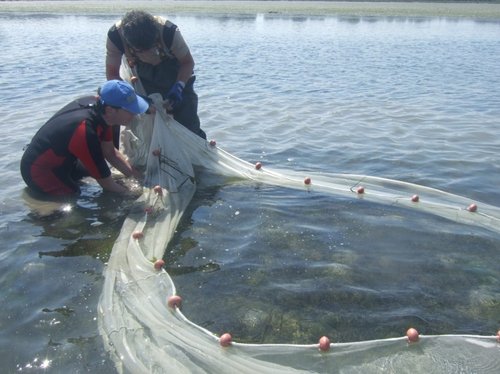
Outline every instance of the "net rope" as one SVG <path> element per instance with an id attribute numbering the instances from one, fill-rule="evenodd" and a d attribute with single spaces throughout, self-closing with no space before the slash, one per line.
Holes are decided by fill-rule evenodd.
<path id="1" fill-rule="evenodd" d="M 98 308 L 98 323 L 101 336 L 120 373 L 274 373 L 429 372 L 500 372 L 500 346 L 496 336 L 462 335 L 420 335 L 418 342 L 410 343 L 406 336 L 389 339 L 329 344 L 322 350 L 318 342 L 310 344 L 247 344 L 234 342 L 225 347 L 221 345 L 220 337 L 189 320 L 181 311 L 180 305 L 169 305 L 167 300 L 177 292 L 169 274 L 162 268 L 158 270 L 154 265 L 155 261 L 162 258 L 181 218 L 196 190 L 194 165 L 224 177 L 249 180 L 272 185 L 364 199 L 378 203 L 396 205 L 410 209 L 416 209 L 462 223 L 500 232 L 500 208 L 478 202 L 476 211 L 469 199 L 434 189 L 405 182 L 369 176 L 342 174 L 310 174 L 306 176 L 300 173 L 257 166 L 233 156 L 216 145 L 200 138 L 179 124 L 162 110 L 158 109 L 155 115 L 144 115 L 123 133 L 123 141 L 125 152 L 133 163 L 146 168 L 145 187 L 125 220 L 105 268 L 105 281 Z M 157 108 L 161 107 L 161 97 L 152 95 Z"/>

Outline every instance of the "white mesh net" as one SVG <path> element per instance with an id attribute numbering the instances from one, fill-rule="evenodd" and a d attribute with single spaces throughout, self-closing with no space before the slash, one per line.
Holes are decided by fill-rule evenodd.
<path id="1" fill-rule="evenodd" d="M 171 238 L 196 189 L 193 166 L 199 166 L 215 174 L 233 178 L 253 180 L 266 184 L 354 197 L 425 211 L 454 221 L 485 228 L 496 232 L 500 231 L 500 209 L 486 204 L 474 204 L 468 199 L 430 188 L 388 179 L 355 175 L 302 175 L 293 172 L 272 170 L 254 165 L 239 159 L 193 134 L 159 109 L 155 115 L 145 115 L 124 134 L 124 147 L 130 159 L 137 165 L 145 166 L 147 171 L 144 192 L 125 221 L 113 248 L 105 273 L 105 283 L 98 308 L 100 332 L 119 372 L 144 373 L 284 373 L 307 372 L 325 373 L 340 372 L 426 372 L 498 372 L 500 368 L 500 347 L 495 336 L 446 335 L 434 336 L 420 336 L 418 342 L 409 343 L 407 337 L 347 343 L 318 344 L 293 345 L 289 344 L 246 344 L 233 342 L 227 347 L 222 346 L 220 338 L 211 332 L 189 321 L 176 306 L 170 307 L 167 300 L 177 292 L 171 278 L 164 269 L 156 270 L 153 262 L 162 258 Z M 161 98 L 153 96 L 157 108 L 161 108 Z"/>

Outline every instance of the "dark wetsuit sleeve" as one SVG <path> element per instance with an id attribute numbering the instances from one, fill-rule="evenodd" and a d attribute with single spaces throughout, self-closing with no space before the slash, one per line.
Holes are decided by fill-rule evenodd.
<path id="1" fill-rule="evenodd" d="M 176 25 L 172 23 L 167 23 L 163 28 L 163 39 L 165 46 L 169 49 L 171 48 L 177 27 Z"/>
<path id="2" fill-rule="evenodd" d="M 119 34 L 118 28 L 114 24 L 109 30 L 107 35 L 110 41 L 123 53 L 124 53 L 124 49 L 123 42 Z"/>
<path id="3" fill-rule="evenodd" d="M 102 152 L 100 139 L 98 135 L 91 127 L 86 125 L 86 121 L 84 119 L 77 127 L 70 140 L 68 148 L 69 152 L 80 160 L 93 178 L 100 179 L 108 177 L 112 174 L 111 173 L 106 161 Z M 110 129 L 107 129 L 106 134 L 109 133 L 106 137 L 111 137 Z"/>

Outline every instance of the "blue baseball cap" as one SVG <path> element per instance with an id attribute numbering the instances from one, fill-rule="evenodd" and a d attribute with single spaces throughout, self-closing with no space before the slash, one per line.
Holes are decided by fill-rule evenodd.
<path id="1" fill-rule="evenodd" d="M 109 80 L 100 89 L 100 99 L 103 104 L 121 108 L 135 114 L 141 114 L 147 111 L 149 107 L 149 105 L 146 100 L 136 94 L 134 88 L 127 82 L 119 80 Z"/>

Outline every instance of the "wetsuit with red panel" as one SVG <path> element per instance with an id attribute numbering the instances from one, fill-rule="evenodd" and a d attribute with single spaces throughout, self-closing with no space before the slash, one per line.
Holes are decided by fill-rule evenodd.
<path id="1" fill-rule="evenodd" d="M 32 190 L 52 195 L 66 195 L 80 192 L 78 181 L 85 176 L 90 176 L 96 179 L 109 177 L 111 173 L 101 148 L 101 141 L 112 141 L 112 128 L 107 125 L 97 109 L 97 99 L 94 95 L 77 99 L 64 107 L 39 129 L 26 149 L 21 161 L 21 173 L 25 182 Z"/>

